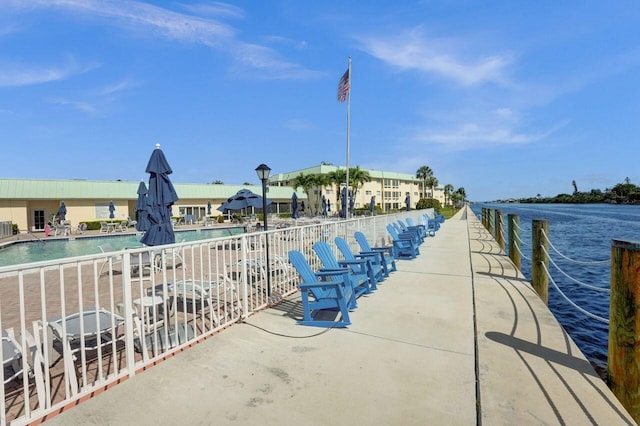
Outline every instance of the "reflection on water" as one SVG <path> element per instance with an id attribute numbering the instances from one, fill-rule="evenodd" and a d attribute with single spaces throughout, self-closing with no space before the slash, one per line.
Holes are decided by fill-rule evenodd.
<path id="1" fill-rule="evenodd" d="M 550 243 L 563 255 L 573 260 L 584 262 L 591 262 L 610 259 L 611 240 L 640 241 L 640 206 L 593 204 L 586 205 L 566 204 L 473 204 L 471 209 L 480 219 L 482 207 L 501 210 L 506 224 L 508 214 L 519 214 L 523 246 L 522 271 L 529 281 L 531 277 L 531 263 L 523 257 L 531 258 L 531 222 L 535 219 L 548 220 Z M 550 282 L 549 284 L 549 308 L 588 359 L 599 367 L 606 367 L 608 338 L 608 325 L 582 314 L 561 297 Z M 577 305 L 594 314 L 609 319 L 609 293 L 591 290 L 574 282 L 565 276 L 550 264 L 549 270 L 553 279 L 563 292 Z M 585 266 L 564 259 L 550 248 L 550 256 L 560 269 L 574 279 L 596 287 L 610 288 L 610 263 L 605 265 Z"/>
<path id="2" fill-rule="evenodd" d="M 0 249 L 0 267 L 33 262 L 43 261 L 99 253 L 101 252 L 98 246 L 107 242 L 116 250 L 134 247 L 141 247 L 140 239 L 142 234 L 84 237 L 73 240 L 49 240 L 22 242 Z M 176 231 L 176 242 L 187 242 L 239 234 L 243 232 L 243 228 L 230 228 L 202 229 L 180 231 Z"/>

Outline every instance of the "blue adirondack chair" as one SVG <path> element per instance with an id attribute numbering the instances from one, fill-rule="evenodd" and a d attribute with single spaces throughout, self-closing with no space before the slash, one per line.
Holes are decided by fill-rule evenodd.
<path id="1" fill-rule="evenodd" d="M 431 236 L 435 236 L 436 231 L 439 229 L 440 225 L 437 220 L 429 218 L 426 214 L 422 216 L 421 220 L 427 231 Z"/>
<path id="2" fill-rule="evenodd" d="M 377 247 L 371 247 L 368 242 L 365 235 L 362 232 L 358 231 L 353 234 L 361 249 L 360 254 L 367 254 L 374 253 L 380 256 L 385 277 L 388 277 L 390 272 L 393 272 L 397 270 L 395 260 L 395 251 L 393 246 Z"/>
<path id="3" fill-rule="evenodd" d="M 410 229 L 414 229 L 418 230 L 418 231 L 423 238 L 427 238 L 428 234 L 425 226 L 421 224 L 415 224 L 413 218 L 409 217 L 407 219 L 406 217 L 407 227 Z"/>
<path id="4" fill-rule="evenodd" d="M 397 224 L 396 230 L 397 230 L 399 234 L 403 233 L 407 235 L 412 235 L 418 244 L 422 244 L 424 241 L 424 237 L 420 231 L 420 230 L 414 228 L 410 228 L 401 220 L 397 220 L 396 224 Z"/>
<path id="5" fill-rule="evenodd" d="M 390 223 L 386 228 L 392 238 L 397 258 L 403 258 L 414 259 L 420 254 L 418 246 L 413 237 L 401 238 L 398 234 L 393 226 Z"/>
<path id="6" fill-rule="evenodd" d="M 303 312 L 303 318 L 297 324 L 320 327 L 345 327 L 351 324 L 349 310 L 355 308 L 356 304 L 355 295 L 349 276 L 348 267 L 338 270 L 322 272 L 314 272 L 302 253 L 293 249 L 288 255 L 289 260 L 303 280 L 299 285 L 301 293 Z M 332 320 L 316 319 L 320 310 L 340 310 L 340 319 Z"/>
<path id="7" fill-rule="evenodd" d="M 409 239 L 413 240 L 418 247 L 422 242 L 422 241 L 416 231 L 409 231 L 402 227 L 399 222 L 393 222 L 391 224 L 397 235 L 401 239 Z"/>
<path id="8" fill-rule="evenodd" d="M 372 290 L 371 284 L 369 278 L 366 267 L 366 260 L 347 261 L 347 260 L 338 261 L 330 247 L 325 241 L 318 241 L 313 246 L 314 251 L 322 263 L 323 267 L 320 271 L 329 271 L 348 267 L 352 273 L 348 274 L 357 298 L 364 294 L 369 294 Z"/>
<path id="9" fill-rule="evenodd" d="M 334 240 L 337 247 L 343 256 L 345 260 L 349 261 L 362 260 L 366 260 L 366 267 L 372 290 L 377 289 L 377 282 L 383 281 L 384 277 L 381 259 L 378 254 L 369 254 L 365 255 L 358 253 L 359 254 L 354 254 L 346 240 L 340 237 L 336 237 Z"/>

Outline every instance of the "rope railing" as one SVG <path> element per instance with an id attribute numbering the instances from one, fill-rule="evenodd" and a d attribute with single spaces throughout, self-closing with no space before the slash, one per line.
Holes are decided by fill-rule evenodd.
<path id="1" fill-rule="evenodd" d="M 609 324 L 609 320 L 594 314 L 584 309 L 575 303 L 565 295 L 555 282 L 551 276 L 551 275 L 543 261 L 542 265 L 550 281 L 561 296 L 571 305 L 580 312 L 589 317 L 596 320 L 604 323 Z"/>
<path id="2" fill-rule="evenodd" d="M 550 256 L 547 250 L 546 250 L 543 245 L 542 249 L 546 255 L 549 260 L 558 271 L 567 278 L 577 284 L 595 291 L 610 293 L 610 289 L 608 288 L 599 287 L 588 284 L 578 280 L 572 277 L 560 268 Z"/>
<path id="3" fill-rule="evenodd" d="M 549 244 L 550 247 L 560 256 L 566 260 L 577 264 L 584 265 L 603 265 L 610 264 L 610 259 L 603 260 L 599 261 L 580 261 L 572 259 L 561 253 L 552 243 L 544 231 L 542 229 L 542 233 L 544 237 Z"/>
<path id="4" fill-rule="evenodd" d="M 514 222 L 514 225 L 517 231 L 517 232 L 514 233 L 515 235 L 516 240 L 523 245 L 530 245 L 530 244 L 520 238 L 520 236 L 522 229 L 519 225 L 518 223 Z"/>
<path id="5" fill-rule="evenodd" d="M 520 234 L 519 233 L 515 233 L 515 240 L 519 243 L 526 246 L 526 245 L 530 245 L 530 244 L 520 238 Z"/>
<path id="6" fill-rule="evenodd" d="M 591 312 L 578 305 L 565 294 L 553 278 L 545 262 L 541 262 L 544 272 L 553 286 L 566 302 L 572 306 L 578 311 L 588 317 L 603 323 L 609 324 L 609 320 Z M 551 257 L 549 252 L 543 244 L 541 247 L 542 251 L 553 267 L 563 276 L 570 281 L 584 288 L 595 291 L 605 293 L 610 293 L 610 289 L 589 284 L 579 280 L 571 276 L 562 269 Z M 560 252 L 550 240 L 544 229 L 541 228 L 542 236 L 548 244 L 548 245 L 559 257 L 575 264 L 591 266 L 610 264 L 610 259 L 599 261 L 581 261 L 573 259 Z M 522 232 L 522 228 L 517 221 L 512 221 L 515 231 L 513 234 L 513 243 L 514 249 L 518 251 L 521 257 L 529 262 L 533 263 L 532 257 L 527 257 L 522 251 L 521 246 L 526 245 L 533 246 L 534 241 L 530 244 L 524 241 L 520 236 Z M 493 226 L 494 231 L 498 232 L 503 241 L 505 241 L 505 224 L 503 219 L 500 215 L 501 227 Z M 492 225 L 498 225 L 494 219 L 496 216 L 490 214 L 489 219 Z"/>
<path id="7" fill-rule="evenodd" d="M 526 256 L 522 251 L 520 248 L 519 243 L 521 241 L 518 237 L 515 242 L 514 240 L 514 246 L 519 253 L 522 258 L 530 262 L 531 262 L 531 258 Z"/>

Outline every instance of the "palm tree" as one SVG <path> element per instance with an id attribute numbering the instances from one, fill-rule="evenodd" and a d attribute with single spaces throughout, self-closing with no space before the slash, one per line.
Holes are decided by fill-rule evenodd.
<path id="1" fill-rule="evenodd" d="M 456 191 L 457 195 L 458 193 L 460 197 L 460 200 L 464 202 L 466 198 L 466 192 L 464 188 L 465 187 L 459 187 Z"/>
<path id="2" fill-rule="evenodd" d="M 370 182 L 371 178 L 369 172 L 361 169 L 358 165 L 354 168 L 349 168 L 350 183 L 353 193 L 354 198 L 359 188 L 362 187 L 365 182 Z"/>
<path id="3" fill-rule="evenodd" d="M 449 202 L 451 202 L 450 195 L 453 193 L 454 189 L 453 185 L 451 184 L 446 184 L 444 187 L 445 201 L 445 205 L 447 205 L 447 198 L 449 198 Z"/>
<path id="4" fill-rule="evenodd" d="M 572 184 L 574 188 L 574 195 L 578 194 L 578 190 L 576 181 L 574 180 L 573 179 Z"/>
<path id="5" fill-rule="evenodd" d="M 295 191 L 297 188 L 302 187 L 305 194 L 307 194 L 307 198 L 309 199 L 310 188 L 314 185 L 314 175 L 306 175 L 303 173 L 298 174 L 291 182 L 292 185 Z"/>
<path id="6" fill-rule="evenodd" d="M 420 179 L 423 185 L 423 193 L 421 198 L 426 198 L 426 195 L 427 179 L 434 176 L 433 170 L 428 166 L 424 165 L 419 168 L 416 172 L 416 178 Z"/>
<path id="7" fill-rule="evenodd" d="M 330 182 L 330 180 L 328 176 L 324 174 L 312 174 L 309 179 L 312 184 L 312 186 L 316 188 L 316 193 L 314 199 L 309 198 L 309 202 L 310 206 L 315 206 L 315 215 L 320 211 L 320 201 L 322 196 L 323 190 Z M 308 197 L 311 196 L 307 193 Z"/>
<path id="8" fill-rule="evenodd" d="M 434 198 L 434 194 L 435 188 L 438 184 L 439 183 L 436 177 L 435 176 L 431 176 L 427 178 L 424 181 L 425 186 L 431 188 L 431 198 Z"/>
<path id="9" fill-rule="evenodd" d="M 336 170 L 328 173 L 327 175 L 329 182 L 335 184 L 338 189 L 336 199 L 336 204 L 339 205 L 340 203 L 340 191 L 342 183 L 346 182 L 346 169 L 336 169 Z"/>

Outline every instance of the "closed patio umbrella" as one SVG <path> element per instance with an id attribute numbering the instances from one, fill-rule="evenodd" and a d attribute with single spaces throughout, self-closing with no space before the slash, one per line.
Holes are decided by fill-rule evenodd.
<path id="1" fill-rule="evenodd" d="M 345 186 L 341 191 L 341 214 L 340 214 L 342 218 L 346 218 L 347 210 L 347 190 Z"/>
<path id="2" fill-rule="evenodd" d="M 58 212 L 58 214 L 60 221 L 64 221 L 66 216 L 67 210 L 64 201 L 61 201 Z"/>
<path id="3" fill-rule="evenodd" d="M 137 221 L 135 227 L 138 231 L 144 231 L 148 230 L 149 226 L 148 216 L 147 195 L 148 191 L 144 182 L 141 180 L 137 191 L 138 197 L 136 205 L 137 217 Z"/>
<path id="4" fill-rule="evenodd" d="M 169 178 L 172 171 L 159 144 L 157 144 L 150 158 L 145 171 L 150 174 L 147 198 L 149 227 L 140 241 L 149 246 L 154 246 L 175 243 L 175 236 L 171 222 L 171 209 L 173 204 L 179 199 L 174 187 Z"/>
<path id="5" fill-rule="evenodd" d="M 207 206 L 207 215 L 211 215 L 211 210 L 212 204 L 211 206 L 211 201 L 208 201 Z"/>
<path id="6" fill-rule="evenodd" d="M 407 195 L 405 201 L 406 207 L 406 211 L 410 211 L 411 209 L 411 204 L 410 206 L 411 200 L 410 202 L 410 197 L 411 196 Z"/>
<path id="7" fill-rule="evenodd" d="M 297 203 L 298 198 L 296 193 L 294 192 L 292 196 L 292 214 L 291 216 L 294 220 L 295 219 L 299 218 L 298 205 L 298 201 Z"/>
<path id="8" fill-rule="evenodd" d="M 370 213 L 373 215 L 375 211 L 375 196 L 372 196 L 370 202 Z"/>
<path id="9" fill-rule="evenodd" d="M 109 212 L 109 217 L 110 219 L 114 219 L 115 217 L 115 213 L 114 215 L 115 210 L 115 206 L 113 202 L 114 201 L 110 201 L 109 206 L 108 208 L 110 213 Z"/>
<path id="10" fill-rule="evenodd" d="M 327 216 L 327 201 L 324 195 L 322 197 L 322 216 Z"/>

